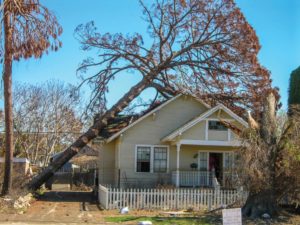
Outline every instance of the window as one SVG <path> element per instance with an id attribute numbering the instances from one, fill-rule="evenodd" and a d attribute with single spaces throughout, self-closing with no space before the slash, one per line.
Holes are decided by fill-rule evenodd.
<path id="1" fill-rule="evenodd" d="M 154 147 L 154 172 L 167 172 L 167 148 L 165 147 Z"/>
<path id="2" fill-rule="evenodd" d="M 199 168 L 201 171 L 205 171 L 207 170 L 208 158 L 208 153 L 206 152 L 199 152 Z"/>
<path id="3" fill-rule="evenodd" d="M 223 164 L 224 169 L 232 169 L 234 164 L 234 153 L 230 152 L 226 153 L 224 153 L 224 166 Z"/>
<path id="4" fill-rule="evenodd" d="M 226 126 L 225 126 L 219 121 L 208 121 L 209 123 L 209 130 L 215 130 L 222 131 L 226 131 L 228 130 Z"/>
<path id="5" fill-rule="evenodd" d="M 144 147 L 138 146 L 137 149 L 137 172 L 150 172 L 150 168 L 151 154 L 151 147 Z"/>
<path id="6" fill-rule="evenodd" d="M 136 151 L 136 172 L 152 172 L 163 173 L 167 172 L 168 168 L 168 148 L 164 146 L 137 146 Z"/>

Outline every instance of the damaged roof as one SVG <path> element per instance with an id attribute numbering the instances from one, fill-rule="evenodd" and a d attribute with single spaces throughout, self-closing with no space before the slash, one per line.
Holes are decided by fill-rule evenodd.
<path id="1" fill-rule="evenodd" d="M 120 135 L 120 134 L 136 124 L 151 114 L 155 112 L 171 102 L 184 95 L 186 94 L 179 94 L 177 95 L 164 101 L 158 101 L 156 102 L 150 107 L 146 110 L 139 114 L 129 115 L 120 115 L 115 118 L 108 121 L 108 125 L 103 129 L 99 136 L 94 142 L 104 142 L 104 141 L 108 143 L 113 140 Z M 200 99 L 196 97 L 191 95 L 186 95 L 193 97 L 199 102 L 209 109 L 212 107 Z"/>
<path id="2" fill-rule="evenodd" d="M 158 107 L 167 101 L 169 101 L 167 100 L 165 101 L 157 101 L 153 104 L 147 109 L 138 114 L 124 115 L 119 115 L 116 117 L 112 119 L 108 120 L 108 125 L 103 129 L 98 138 L 96 138 L 96 141 L 103 141 L 108 139 L 119 132 L 133 123 L 138 120 L 138 119 L 151 112 L 156 108 Z"/>

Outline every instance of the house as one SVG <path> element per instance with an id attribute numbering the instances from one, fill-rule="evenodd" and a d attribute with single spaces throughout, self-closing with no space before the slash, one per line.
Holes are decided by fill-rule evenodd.
<path id="1" fill-rule="evenodd" d="M 226 185 L 227 180 L 232 179 L 233 175 L 231 169 L 234 163 L 234 151 L 239 147 L 241 143 L 238 136 L 224 125 L 224 121 L 229 122 L 240 129 L 242 129 L 248 126 L 244 120 L 222 104 L 212 107 L 200 100 L 192 96 L 180 94 L 161 104 L 138 118 L 135 116 L 131 118 L 125 117 L 125 122 L 119 127 L 109 123 L 110 129 L 106 133 L 105 142 L 101 141 L 99 165 L 99 183 L 119 187 L 154 187 L 160 185 L 173 185 L 177 187 L 193 187 L 202 186 L 207 187 L 219 185 Z"/>
<path id="2" fill-rule="evenodd" d="M 80 152 L 69 161 L 62 166 L 56 173 L 65 173 L 72 172 L 75 170 L 79 170 L 77 171 L 84 169 L 88 170 L 89 169 L 95 169 L 97 168 L 98 160 L 98 151 L 87 145 L 88 146 L 86 146 L 80 150 Z M 50 158 L 50 163 L 54 160 L 62 154 L 63 154 L 63 151 L 53 154 Z"/>
<path id="3" fill-rule="evenodd" d="M 95 170 L 98 168 L 98 158 L 99 152 L 93 148 L 87 145 L 88 146 L 86 146 L 80 150 L 80 152 L 71 159 L 70 162 L 71 163 L 76 165 L 79 166 L 80 171 Z"/>
<path id="4" fill-rule="evenodd" d="M 14 157 L 13 160 L 13 170 L 15 174 L 21 176 L 28 175 L 30 171 L 30 161 L 26 158 L 20 158 Z M 0 158 L 0 178 L 3 173 L 4 175 L 5 158 L 1 157 Z"/>
<path id="5" fill-rule="evenodd" d="M 56 174 L 61 173 L 70 173 L 75 169 L 79 168 L 79 166 L 70 161 L 66 162 L 57 172 L 56 170 Z M 59 152 L 58 152 L 54 154 L 50 157 L 50 163 L 54 160 L 58 158 L 62 153 L 63 155 L 63 151 Z"/>

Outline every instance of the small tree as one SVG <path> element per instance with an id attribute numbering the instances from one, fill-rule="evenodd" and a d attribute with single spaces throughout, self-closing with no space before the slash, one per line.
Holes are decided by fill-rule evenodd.
<path id="1" fill-rule="evenodd" d="M 2 190 L 3 195 L 8 194 L 11 188 L 12 182 L 12 164 L 14 147 L 13 132 L 13 121 L 12 98 L 12 64 L 13 60 L 19 60 L 22 58 L 39 57 L 50 48 L 53 50 L 57 50 L 62 44 L 56 38 L 61 34 L 62 30 L 57 21 L 56 18 L 48 9 L 41 5 L 39 0 L 4 0 L 1 5 L 2 21 L 3 21 L 4 51 L 3 75 L 4 85 L 4 99 L 5 121 L 5 165 L 4 180 Z"/>

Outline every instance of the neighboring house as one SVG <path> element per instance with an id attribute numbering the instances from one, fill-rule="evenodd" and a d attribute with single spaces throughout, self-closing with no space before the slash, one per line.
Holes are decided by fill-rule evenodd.
<path id="1" fill-rule="evenodd" d="M 20 158 L 14 157 L 13 160 L 13 170 L 15 174 L 14 175 L 24 176 L 25 175 L 30 175 L 30 161 L 26 158 Z M 5 158 L 1 157 L 0 158 L 0 178 L 3 173 L 4 175 L 4 170 Z"/>
<path id="2" fill-rule="evenodd" d="M 154 187 L 160 185 L 173 185 L 177 187 L 205 186 L 226 185 L 226 179 L 232 178 L 231 169 L 234 163 L 234 152 L 240 144 L 238 137 L 230 130 L 220 122 L 220 118 L 232 124 L 241 129 L 248 126 L 246 122 L 222 104 L 212 107 L 202 101 L 191 96 L 183 95 L 178 95 L 156 107 L 139 118 L 135 116 L 130 119 L 130 117 L 124 117 L 124 121 L 121 126 L 109 124 L 110 128 L 106 133 L 105 142 L 99 145 L 100 150 L 99 169 L 99 184 L 123 187 Z"/>
<path id="3" fill-rule="evenodd" d="M 73 157 L 70 161 L 70 163 L 74 164 L 78 166 L 79 166 L 81 171 L 85 170 L 91 170 L 98 169 L 99 153 L 99 152 L 93 148 L 89 146 L 85 146 L 85 147 L 81 149 L 79 153 Z"/>
<path id="4" fill-rule="evenodd" d="M 62 166 L 56 173 L 62 173 L 73 172 L 74 170 L 89 169 L 95 169 L 99 166 L 97 161 L 99 153 L 98 151 L 87 145 L 88 146 L 86 146 L 80 150 L 80 152 L 69 161 Z M 51 162 L 63 153 L 63 151 L 54 154 L 51 156 L 50 161 Z"/>
<path id="5" fill-rule="evenodd" d="M 71 173 L 74 169 L 79 168 L 79 167 L 80 166 L 76 165 L 70 161 L 66 162 L 57 172 L 56 170 L 56 174 L 61 173 Z M 61 155 L 64 152 L 60 152 L 53 154 L 50 158 L 50 163 Z"/>
<path id="6" fill-rule="evenodd" d="M 98 161 L 99 155 L 98 157 L 99 152 L 93 148 L 88 145 L 81 149 L 79 153 L 61 167 L 46 183 L 46 188 L 51 189 L 54 183 L 58 188 L 62 188 L 63 184 L 67 185 L 67 187 L 72 189 L 74 183 L 76 185 L 84 184 L 88 186 L 94 186 L 97 179 Z M 50 157 L 50 162 L 51 162 L 64 152 L 58 152 Z"/>

